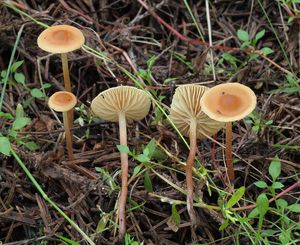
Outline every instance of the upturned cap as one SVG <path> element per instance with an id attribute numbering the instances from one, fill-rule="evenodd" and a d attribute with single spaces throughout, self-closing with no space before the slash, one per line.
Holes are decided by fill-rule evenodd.
<path id="1" fill-rule="evenodd" d="M 48 103 L 49 107 L 54 110 L 58 112 L 66 112 L 72 109 L 76 105 L 77 101 L 76 96 L 72 93 L 65 91 L 60 91 L 55 93 L 49 98 Z"/>
<path id="2" fill-rule="evenodd" d="M 202 109 L 200 103 L 201 98 L 208 89 L 208 88 L 204 86 L 196 85 L 190 84 L 192 85 L 183 85 L 178 87 L 175 92 L 171 105 L 170 117 L 173 122 L 178 129 L 183 135 L 188 137 L 190 132 L 190 124 L 192 120 L 197 120 L 197 139 L 205 138 L 205 135 L 211 136 L 221 129 L 225 124 L 212 119 L 205 114 Z"/>
<path id="3" fill-rule="evenodd" d="M 85 39 L 83 33 L 77 28 L 72 26 L 66 25 L 55 25 L 57 26 L 52 26 L 43 31 L 39 36 L 37 40 L 37 43 L 40 48 L 50 53 L 65 53 L 73 51 L 82 47 L 84 43 Z"/>
<path id="4" fill-rule="evenodd" d="M 218 121 L 223 122 L 231 122 L 239 120 L 244 118 L 254 110 L 256 106 L 256 96 L 254 92 L 248 87 L 239 83 L 227 83 L 218 85 L 209 89 L 203 96 L 200 103 L 203 111 L 211 118 Z"/>
<path id="5" fill-rule="evenodd" d="M 138 121 L 144 118 L 148 113 L 150 108 L 151 102 L 149 97 L 146 92 L 143 91 L 134 87 L 126 86 L 120 86 L 108 89 L 102 92 L 96 97 L 92 100 L 91 107 L 93 113 L 97 116 L 105 120 L 115 122 L 119 122 L 119 113 L 124 113 L 127 121 L 129 124 L 133 121 Z"/>

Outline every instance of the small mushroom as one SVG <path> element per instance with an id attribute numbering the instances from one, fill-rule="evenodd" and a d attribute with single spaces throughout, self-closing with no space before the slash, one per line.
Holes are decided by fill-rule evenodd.
<path id="1" fill-rule="evenodd" d="M 223 127 L 224 123 L 221 123 L 210 118 L 202 111 L 200 104 L 200 99 L 208 89 L 207 87 L 198 85 L 184 85 L 177 88 L 174 95 L 171 105 L 170 117 L 173 122 L 178 129 L 184 136 L 189 137 L 190 143 L 190 150 L 187 161 L 186 166 L 186 173 L 187 195 L 187 208 L 192 224 L 195 225 L 196 221 L 195 213 L 193 207 L 193 189 L 192 170 L 195 158 L 197 147 L 197 139 L 205 138 L 206 135 L 210 136 L 216 133 Z"/>
<path id="2" fill-rule="evenodd" d="M 203 112 L 207 114 L 211 118 L 217 121 L 226 123 L 226 153 L 227 171 L 229 179 L 232 182 L 235 178 L 233 165 L 232 160 L 232 152 L 231 148 L 232 144 L 232 122 L 243 119 L 255 109 L 256 105 L 256 96 L 254 92 L 248 87 L 244 85 L 237 83 L 227 83 L 225 84 L 221 84 L 211 88 L 204 94 L 200 102 Z"/>
<path id="3" fill-rule="evenodd" d="M 65 88 L 66 91 L 71 92 L 71 84 L 69 71 L 67 53 L 73 51 L 82 47 L 84 43 L 85 39 L 82 32 L 77 28 L 67 25 L 57 25 L 48 28 L 41 33 L 38 38 L 37 41 L 38 46 L 43 50 L 50 53 L 57 53 L 61 54 L 61 57 L 63 72 Z"/>
<path id="4" fill-rule="evenodd" d="M 91 104 L 92 112 L 97 116 L 105 120 L 119 123 L 119 129 L 120 145 L 127 145 L 127 132 L 126 123 L 131 123 L 134 121 L 138 121 L 144 118 L 148 114 L 151 104 L 149 96 L 143 90 L 128 86 L 118 86 L 120 87 L 111 88 L 104 91 L 94 98 Z M 128 187 L 128 154 L 124 152 L 120 152 L 121 164 L 121 176 L 122 180 L 121 193 L 119 199 L 119 209 L 118 213 L 119 217 L 119 239 L 123 241 L 126 230 L 126 206 Z"/>
<path id="5" fill-rule="evenodd" d="M 74 159 L 72 143 L 72 135 L 70 129 L 69 120 L 69 116 L 68 111 L 69 111 L 73 109 L 77 102 L 75 95 L 69 92 L 65 91 L 61 91 L 53 94 L 49 99 L 48 104 L 50 108 L 58 112 L 62 112 L 63 114 L 63 120 L 66 139 L 68 156 L 69 160 L 73 160 Z"/>

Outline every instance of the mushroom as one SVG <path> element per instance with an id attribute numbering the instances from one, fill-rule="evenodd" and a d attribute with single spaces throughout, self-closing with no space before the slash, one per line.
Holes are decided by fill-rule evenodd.
<path id="1" fill-rule="evenodd" d="M 75 95 L 70 92 L 64 91 L 60 91 L 55 93 L 49 98 L 48 103 L 49 107 L 55 111 L 64 113 L 63 114 L 63 121 L 64 127 L 67 146 L 68 158 L 72 162 L 68 165 L 72 168 L 82 173 L 91 178 L 96 179 L 96 176 L 86 169 L 84 169 L 78 166 L 73 162 L 74 158 L 72 143 L 72 137 L 69 117 L 70 113 L 69 112 L 73 109 L 77 102 Z"/>
<path id="2" fill-rule="evenodd" d="M 186 174 L 187 196 L 187 209 L 193 226 L 196 224 L 196 220 L 195 213 L 193 207 L 193 187 L 192 170 L 195 158 L 197 147 L 197 139 L 205 138 L 205 136 L 210 136 L 216 133 L 223 127 L 224 123 L 221 123 L 210 118 L 202 111 L 200 104 L 200 100 L 203 95 L 208 89 L 207 87 L 198 85 L 194 85 L 183 85 L 178 87 L 175 92 L 171 105 L 170 118 L 178 129 L 184 136 L 189 137 L 190 145 L 190 150 L 187 161 L 186 166 Z"/>
<path id="3" fill-rule="evenodd" d="M 71 92 L 71 84 L 69 71 L 67 53 L 73 51 L 82 47 L 84 43 L 85 39 L 82 32 L 77 28 L 67 25 L 57 25 L 48 28 L 41 33 L 38 37 L 37 42 L 38 45 L 41 49 L 50 53 L 57 53 L 61 54 L 61 57 L 63 72 L 65 88 L 66 91 Z"/>
<path id="4" fill-rule="evenodd" d="M 68 111 L 72 110 L 76 104 L 77 102 L 75 95 L 69 92 L 65 91 L 61 91 L 53 94 L 49 99 L 48 104 L 50 108 L 58 112 L 62 112 L 63 114 L 63 121 L 66 138 L 68 156 L 69 160 L 73 160 L 74 158 L 72 144 L 72 137 L 70 129 L 69 120 L 69 116 Z"/>
<path id="5" fill-rule="evenodd" d="M 248 87 L 244 85 L 237 83 L 227 83 L 225 84 L 221 84 L 211 88 L 204 94 L 200 102 L 203 112 L 207 114 L 210 118 L 217 121 L 226 123 L 226 155 L 227 173 L 230 181 L 232 182 L 235 178 L 233 165 L 232 160 L 232 152 L 231 148 L 232 144 L 232 122 L 242 119 L 252 112 L 256 106 L 256 96 L 254 92 Z"/>
<path id="6" fill-rule="evenodd" d="M 119 123 L 119 129 L 120 145 L 124 145 L 127 146 L 127 134 L 126 123 L 131 123 L 134 121 L 138 121 L 144 118 L 148 114 L 151 104 L 149 96 L 143 91 L 134 87 L 126 86 L 121 86 L 117 87 L 111 88 L 102 92 L 92 100 L 91 106 L 92 112 L 97 116 L 105 120 Z M 119 236 L 120 240 L 123 240 L 126 230 L 126 206 L 128 187 L 128 154 L 124 152 L 120 152 L 121 164 L 121 179 L 122 177 L 121 193 L 119 199 L 119 209 L 118 213 L 119 217 Z"/>

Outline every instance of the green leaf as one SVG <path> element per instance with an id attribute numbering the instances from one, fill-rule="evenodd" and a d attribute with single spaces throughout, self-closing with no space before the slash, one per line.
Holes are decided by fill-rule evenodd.
<path id="1" fill-rule="evenodd" d="M 19 117 L 21 118 L 17 118 L 14 122 L 12 128 L 14 130 L 19 130 L 26 126 L 26 125 L 30 124 L 31 121 L 30 118 L 26 117 Z"/>
<path id="2" fill-rule="evenodd" d="M 257 41 L 261 39 L 265 34 L 265 30 L 263 29 L 262 31 L 258 32 L 255 36 L 255 40 Z"/>
<path id="3" fill-rule="evenodd" d="M 237 32 L 237 36 L 241 41 L 245 42 L 249 41 L 249 36 L 248 32 L 245 31 L 241 29 L 240 28 Z"/>
<path id="4" fill-rule="evenodd" d="M 53 86 L 51 85 L 53 84 L 48 83 L 44 83 L 42 87 L 42 88 L 47 89 Z"/>
<path id="5" fill-rule="evenodd" d="M 257 217 L 259 215 L 259 211 L 258 208 L 254 208 L 248 215 L 248 218 L 252 219 L 253 218 Z"/>
<path id="6" fill-rule="evenodd" d="M 257 208 L 261 217 L 262 217 L 267 213 L 269 206 L 269 202 L 267 197 L 265 193 L 261 193 L 263 194 L 260 194 L 257 198 L 256 202 Z"/>
<path id="7" fill-rule="evenodd" d="M 228 209 L 234 206 L 243 196 L 245 192 L 245 187 L 243 186 L 241 187 L 237 190 L 236 191 L 229 200 L 226 205 L 226 209 Z"/>
<path id="8" fill-rule="evenodd" d="M 4 78 L 6 77 L 7 71 L 6 70 L 2 70 L 1 73 L 1 77 Z"/>
<path id="9" fill-rule="evenodd" d="M 18 104 L 16 108 L 16 119 L 21 118 L 19 117 L 24 117 L 25 113 L 24 112 L 24 108 L 23 110 L 22 104 Z"/>
<path id="10" fill-rule="evenodd" d="M 14 78 L 16 82 L 20 84 L 25 85 L 25 77 L 23 73 L 16 73 L 18 72 L 14 73 Z"/>
<path id="11" fill-rule="evenodd" d="M 151 179 L 149 175 L 149 171 L 146 171 L 144 175 L 144 186 L 147 192 L 153 192 L 153 188 Z"/>
<path id="12" fill-rule="evenodd" d="M 288 205 L 287 209 L 292 212 L 300 213 L 300 204 L 293 204 L 289 206 Z"/>
<path id="13" fill-rule="evenodd" d="M 266 188 L 268 187 L 268 186 L 266 182 L 262 181 L 258 181 L 254 183 L 258 188 L 263 188 L 261 189 Z"/>
<path id="14" fill-rule="evenodd" d="M 229 220 L 227 218 L 219 228 L 219 231 L 224 231 L 222 230 L 226 229 L 229 224 Z"/>
<path id="15" fill-rule="evenodd" d="M 27 142 L 24 144 L 26 148 L 27 147 L 30 151 L 35 151 L 39 149 L 41 147 L 33 141 L 28 141 L 30 142 Z"/>
<path id="16" fill-rule="evenodd" d="M 148 156 L 151 159 L 156 149 L 156 143 L 155 139 L 151 139 L 145 148 L 143 152 L 144 154 Z M 146 153 L 147 151 L 147 154 L 145 154 Z"/>
<path id="17" fill-rule="evenodd" d="M 117 150 L 118 148 L 119 152 L 124 153 L 128 153 L 129 155 L 130 151 L 127 145 L 117 145 Z"/>
<path id="18" fill-rule="evenodd" d="M 288 205 L 287 201 L 283 199 L 279 199 L 275 200 L 277 205 L 282 209 L 286 208 Z"/>
<path id="19" fill-rule="evenodd" d="M 133 171 L 133 176 L 136 176 L 140 171 L 143 166 L 143 164 L 140 164 L 136 166 Z"/>
<path id="20" fill-rule="evenodd" d="M 171 217 L 176 225 L 179 225 L 181 221 L 180 214 L 178 212 L 175 204 L 173 204 L 172 207 L 172 213 Z"/>
<path id="21" fill-rule="evenodd" d="M 8 113 L 0 112 L 0 118 L 5 118 L 11 120 L 14 118 L 10 113 Z"/>
<path id="22" fill-rule="evenodd" d="M 271 176 L 274 182 L 277 179 L 281 172 L 281 163 L 278 158 L 276 159 L 271 161 L 271 163 L 269 167 L 269 173 Z"/>
<path id="23" fill-rule="evenodd" d="M 260 128 L 259 125 L 256 125 L 252 127 L 252 131 L 257 132 L 258 132 Z"/>
<path id="24" fill-rule="evenodd" d="M 63 236 L 58 235 L 54 235 L 57 237 L 62 241 L 68 244 L 73 245 L 81 245 L 75 241 L 72 240 Z"/>
<path id="25" fill-rule="evenodd" d="M 275 182 L 272 184 L 272 188 L 275 189 L 280 189 L 284 187 L 285 186 L 281 183 L 279 182 Z"/>
<path id="26" fill-rule="evenodd" d="M 109 228 L 107 228 L 107 223 L 108 223 L 111 217 L 110 218 L 111 214 L 112 213 L 103 213 L 102 216 L 97 225 L 96 232 L 97 234 L 101 234 L 102 233 Z"/>
<path id="27" fill-rule="evenodd" d="M 36 98 L 41 98 L 45 97 L 45 96 L 41 90 L 37 88 L 35 88 L 30 91 L 31 96 L 35 97 Z"/>
<path id="28" fill-rule="evenodd" d="M 24 61 L 22 60 L 20 61 L 18 61 L 12 64 L 11 69 L 10 69 L 13 74 L 21 65 L 22 65 Z"/>
<path id="29" fill-rule="evenodd" d="M 267 47 L 262 48 L 260 51 L 264 53 L 263 54 L 267 56 L 268 55 L 274 52 L 271 48 Z"/>
<path id="30" fill-rule="evenodd" d="M 136 160 L 142 163 L 145 163 L 150 161 L 149 157 L 143 154 L 139 154 L 136 158 Z"/>
<path id="31" fill-rule="evenodd" d="M 10 142 L 9 142 L 8 138 L 4 137 L 0 137 L 0 153 L 4 154 L 2 155 L 10 156 L 11 148 Z"/>

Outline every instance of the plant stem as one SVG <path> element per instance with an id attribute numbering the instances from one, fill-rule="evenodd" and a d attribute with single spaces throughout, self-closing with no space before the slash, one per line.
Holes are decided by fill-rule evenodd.
<path id="1" fill-rule="evenodd" d="M 227 172 L 230 182 L 234 181 L 235 177 L 233 165 L 232 158 L 232 122 L 227 122 L 226 125 L 226 158 Z"/>
<path id="2" fill-rule="evenodd" d="M 69 70 L 68 61 L 67 53 L 63 53 L 61 54 L 61 58 L 63 73 L 64 83 L 65 91 L 70 92 L 71 92 L 72 88 L 71 83 Z M 69 127 L 72 128 L 73 126 L 73 109 L 71 109 L 68 113 L 69 123 Z"/>
<path id="3" fill-rule="evenodd" d="M 74 160 L 73 150 L 72 143 L 72 135 L 70 130 L 69 117 L 69 111 L 65 112 L 63 112 L 63 120 L 65 133 L 66 141 L 68 156 L 69 160 Z"/>
<path id="4" fill-rule="evenodd" d="M 128 188 L 128 153 L 121 152 L 120 154 L 121 162 L 121 177 L 122 181 L 121 188 L 121 193 L 119 199 L 119 214 L 118 212 L 119 218 L 119 237 L 120 241 L 123 241 L 124 239 L 125 234 L 126 230 L 126 207 Z M 127 146 L 127 135 L 126 120 L 125 113 L 120 111 L 119 116 L 119 129 L 120 141 L 120 145 L 124 145 Z"/>
<path id="5" fill-rule="evenodd" d="M 65 89 L 67 92 L 71 92 L 71 84 L 69 70 L 68 64 L 68 60 L 67 53 L 62 53 L 61 56 L 62 65 L 63 73 L 64 83 Z"/>
<path id="6" fill-rule="evenodd" d="M 193 208 L 193 180 L 192 171 L 194 163 L 196 153 L 197 145 L 196 128 L 197 130 L 197 121 L 193 118 L 190 123 L 189 140 L 190 138 L 190 150 L 187 161 L 186 166 L 186 175 L 187 195 L 187 208 L 191 221 L 192 225 L 196 225 L 196 216 L 195 212 Z"/>
<path id="7" fill-rule="evenodd" d="M 11 148 L 11 152 L 14 158 L 15 158 L 19 165 L 23 170 L 33 184 L 44 199 L 45 200 L 56 210 L 57 210 L 60 215 L 68 222 L 69 222 L 74 229 L 78 231 L 85 240 L 91 245 L 95 245 L 95 244 L 89 237 L 72 219 L 68 217 L 60 207 L 48 197 L 46 193 L 45 193 L 40 185 L 33 176 L 27 168 L 23 162 L 19 157 L 15 151 Z"/>

